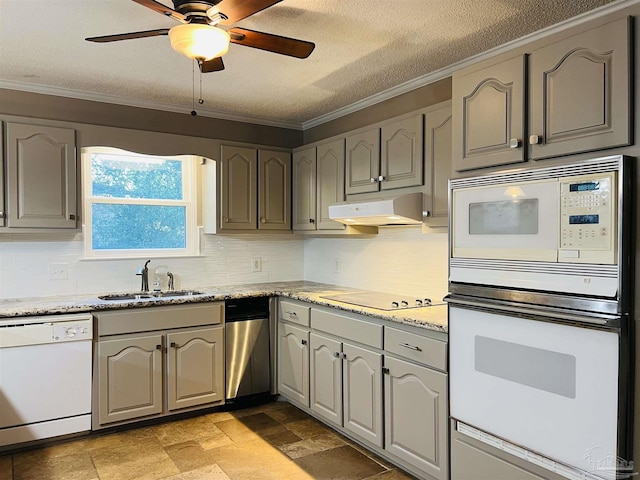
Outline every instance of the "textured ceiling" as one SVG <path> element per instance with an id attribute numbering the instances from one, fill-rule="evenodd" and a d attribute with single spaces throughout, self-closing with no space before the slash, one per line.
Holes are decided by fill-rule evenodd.
<path id="1" fill-rule="evenodd" d="M 201 115 L 228 115 L 290 125 L 299 125 L 509 41 L 608 3 L 619 3 L 606 0 L 285 0 L 238 23 L 242 27 L 315 42 L 316 48 L 308 59 L 300 60 L 232 44 L 224 59 L 225 71 L 201 75 L 204 104 L 198 108 Z M 0 0 L 0 87 L 39 91 L 132 105 L 144 105 L 190 112 L 193 98 L 193 66 L 190 60 L 173 51 L 166 36 L 100 44 L 85 42 L 84 37 L 172 27 L 176 22 L 129 0 Z M 200 77 L 196 72 L 194 89 L 199 97 Z M 171 0 L 159 0 L 171 7 Z"/>

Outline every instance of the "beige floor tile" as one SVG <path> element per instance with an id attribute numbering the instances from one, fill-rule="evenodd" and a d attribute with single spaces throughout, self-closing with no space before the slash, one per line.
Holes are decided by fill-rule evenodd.
<path id="1" fill-rule="evenodd" d="M 308 419 L 309 415 L 291 404 L 282 402 L 274 402 L 273 407 L 265 411 L 265 413 L 277 421 L 283 424 Z"/>
<path id="2" fill-rule="evenodd" d="M 216 455 L 210 450 L 206 450 L 197 442 L 193 440 L 182 443 L 174 444 L 164 448 L 181 472 L 185 472 L 216 464 Z"/>
<path id="3" fill-rule="evenodd" d="M 333 431 L 320 422 L 312 418 L 306 418 L 308 419 L 293 422 L 286 424 L 286 428 L 288 429 L 301 438 L 305 439 L 325 434 L 331 433 Z"/>
<path id="4" fill-rule="evenodd" d="M 299 458 L 293 461 L 316 480 L 361 480 L 372 476 L 385 470 L 382 466 L 362 454 L 350 446 L 347 445 L 332 449 Z"/>
<path id="5" fill-rule="evenodd" d="M 218 465 L 210 465 L 194 470 L 165 478 L 162 480 L 231 480 Z"/>
<path id="6" fill-rule="evenodd" d="M 0 480 L 12 480 L 13 475 L 12 470 L 12 455 L 6 455 L 4 456 L 0 456 Z"/>
<path id="7" fill-rule="evenodd" d="M 160 424 L 149 428 L 150 432 L 154 435 L 163 446 L 184 442 L 190 440 L 210 438 L 220 431 L 216 425 L 210 419 L 205 416 L 201 416 L 193 418 Z"/>
<path id="8" fill-rule="evenodd" d="M 394 470 L 389 470 L 373 476 L 364 480 L 418 480 L 409 474 L 398 469 L 392 469 Z"/>
<path id="9" fill-rule="evenodd" d="M 258 432 L 251 429 L 239 419 L 232 419 L 216 423 L 216 427 L 226 434 L 233 442 L 241 442 L 261 438 Z"/>
<path id="10" fill-rule="evenodd" d="M 56 480 L 60 479 L 69 480 L 90 480 L 97 479 L 98 475 L 89 455 L 86 451 L 78 453 L 58 456 L 46 457 L 41 457 L 32 461 L 25 460 L 18 464 L 14 464 L 13 475 L 13 480 Z"/>
<path id="11" fill-rule="evenodd" d="M 279 422 L 278 422 L 268 415 L 263 412 L 258 413 L 238 418 L 237 420 L 239 421 L 249 428 L 254 431 L 259 431 L 269 429 L 276 427 L 282 427 Z"/>
<path id="12" fill-rule="evenodd" d="M 197 441 L 203 449 L 208 450 L 232 444 L 233 442 L 225 433 L 220 430 L 216 428 L 212 435 L 208 437 L 198 438 Z"/>
<path id="13" fill-rule="evenodd" d="M 345 445 L 345 442 L 338 436 L 329 432 L 328 434 L 324 434 L 279 447 L 280 450 L 290 458 L 294 459 Z"/>

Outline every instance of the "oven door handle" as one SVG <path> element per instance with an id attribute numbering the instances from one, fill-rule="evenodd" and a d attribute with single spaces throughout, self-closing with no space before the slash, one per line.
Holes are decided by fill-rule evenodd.
<path id="1" fill-rule="evenodd" d="M 541 320 L 560 321 L 573 324 L 580 324 L 584 326 L 597 326 L 613 328 L 620 328 L 620 315 L 594 314 L 590 312 L 585 312 L 575 313 L 564 311 L 559 311 L 547 308 L 533 308 L 521 305 L 506 304 L 488 300 L 477 300 L 473 298 L 462 297 L 457 295 L 449 295 L 443 299 L 450 304 L 485 311 L 495 311 L 508 313 L 520 317 L 533 318 Z"/>

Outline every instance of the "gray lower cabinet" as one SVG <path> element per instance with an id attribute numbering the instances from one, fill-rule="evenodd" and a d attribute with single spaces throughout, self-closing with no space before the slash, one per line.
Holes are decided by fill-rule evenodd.
<path id="1" fill-rule="evenodd" d="M 19 228 L 74 229 L 77 225 L 77 166 L 75 140 L 75 129 L 7 122 L 5 139 L 6 147 L 6 177 L 3 182 L 6 187 L 6 209 L 0 203 L 0 226 Z"/>
<path id="2" fill-rule="evenodd" d="M 309 407 L 309 330 L 304 328 L 279 322 L 278 327 L 278 391 L 289 399 L 302 406 Z"/>
<path id="3" fill-rule="evenodd" d="M 386 356 L 385 364 L 385 449 L 393 454 L 436 478 L 447 479 L 447 456 L 448 422 L 447 375 L 424 366 Z"/>

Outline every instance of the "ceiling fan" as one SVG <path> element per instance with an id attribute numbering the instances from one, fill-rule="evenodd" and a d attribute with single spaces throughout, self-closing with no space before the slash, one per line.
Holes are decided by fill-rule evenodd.
<path id="1" fill-rule="evenodd" d="M 224 70 L 224 64 L 221 57 L 227 52 L 230 42 L 236 44 L 298 58 L 307 58 L 315 47 L 315 43 L 237 27 L 222 29 L 217 25 L 228 26 L 280 2 L 280 0 L 173 0 L 174 10 L 155 0 L 133 0 L 134 2 L 181 22 L 181 25 L 168 28 L 86 38 L 87 41 L 102 43 L 148 37 L 168 35 L 172 46 L 175 50 L 198 62 L 201 72 L 205 73 Z"/>

